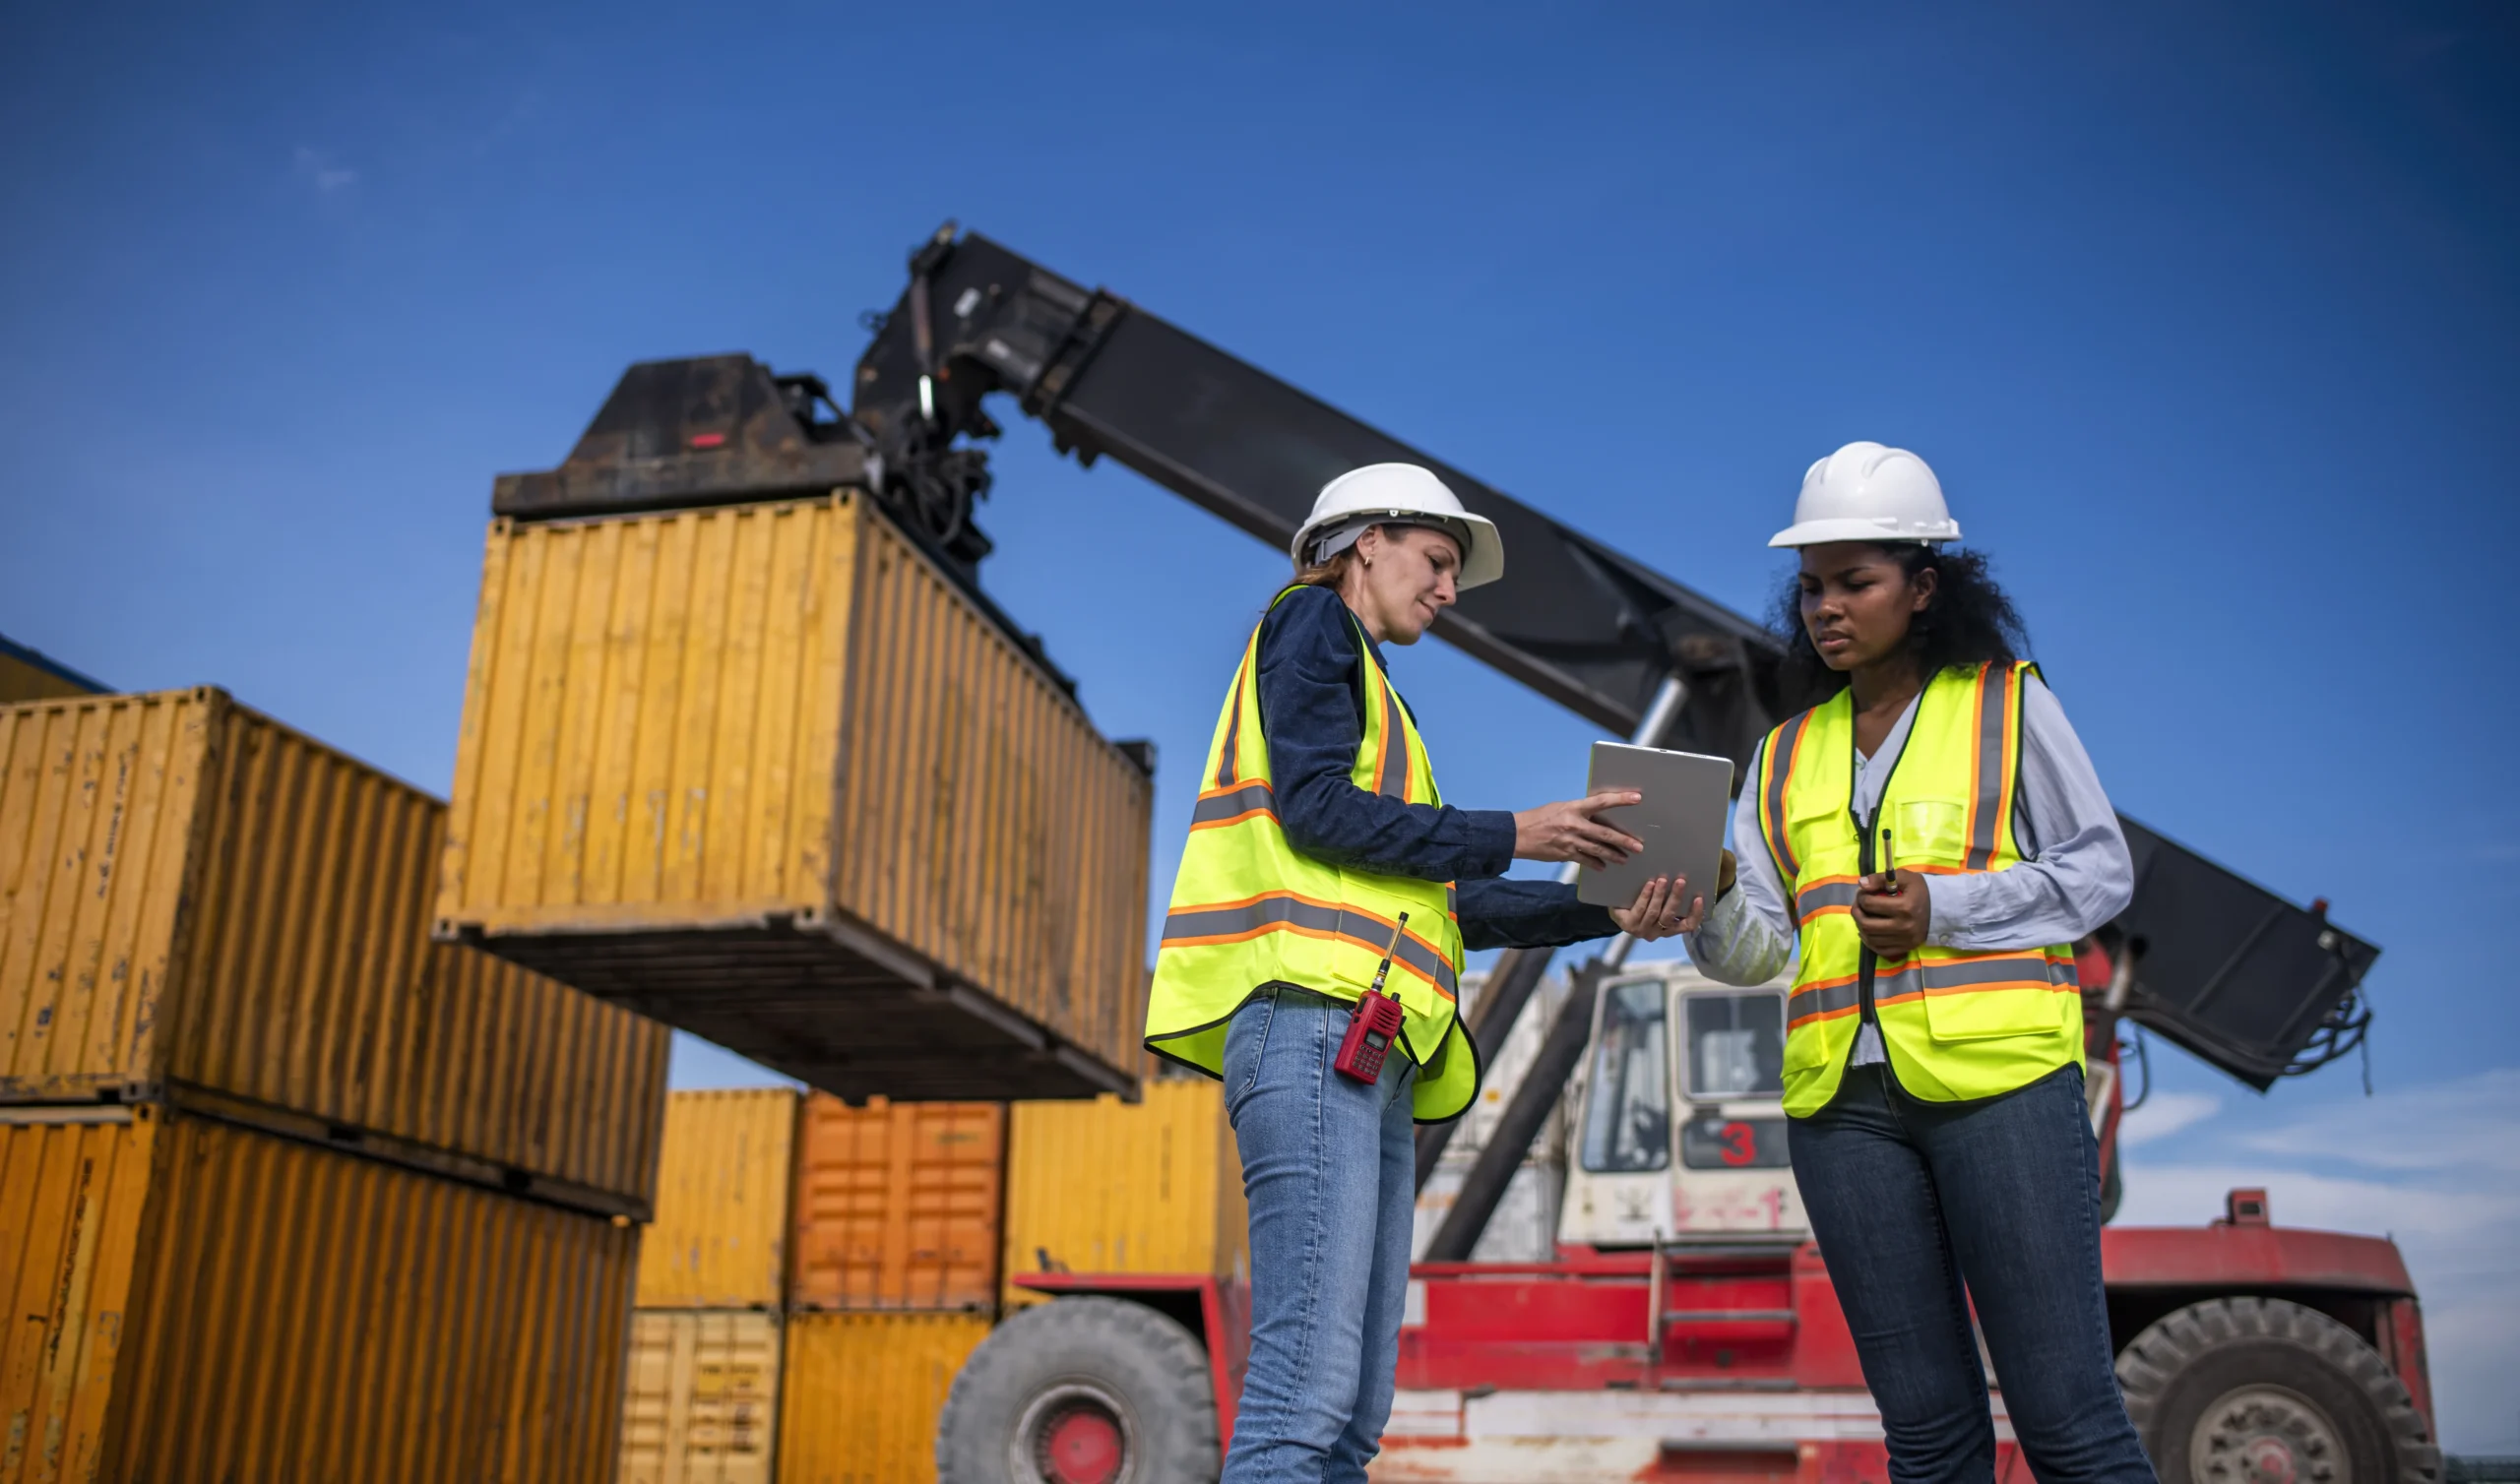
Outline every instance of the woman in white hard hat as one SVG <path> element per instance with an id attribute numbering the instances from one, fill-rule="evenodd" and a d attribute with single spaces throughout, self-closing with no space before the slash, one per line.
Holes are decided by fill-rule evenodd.
<path id="1" fill-rule="evenodd" d="M 1426 468 L 1377 464 L 1326 485 L 1292 547 L 1296 570 L 1247 641 L 1215 729 L 1157 960 L 1148 1019 L 1149 1049 L 1224 1081 L 1250 1203 L 1253 1344 L 1225 1473 L 1227 1484 L 1363 1480 L 1393 1398 L 1414 1211 L 1414 1122 L 1459 1117 L 1478 1090 L 1477 1054 L 1453 1011 L 1464 949 L 1563 944 L 1624 931 L 1651 941 L 1696 925 L 1685 880 L 1657 879 L 1623 911 L 1582 905 L 1567 885 L 1499 879 L 1513 859 L 1611 864 L 1640 844 L 1595 816 L 1638 797 L 1612 792 L 1517 813 L 1461 810 L 1443 803 L 1416 721 L 1388 676 L 1381 647 L 1416 643 L 1460 590 L 1501 575 L 1498 534 Z"/>
<path id="2" fill-rule="evenodd" d="M 1884 1424 L 1894 1480 L 1989 1479 L 1996 1441 L 1971 1318 L 1973 1303 L 2018 1443 L 2040 1484 L 2152 1484 L 2153 1473 L 2115 1386 L 2100 1261 L 2098 1154 L 2083 1093 L 2084 1027 L 2071 946 L 2117 915 L 2133 895 L 2130 860 L 2112 810 L 2062 709 L 2025 658 L 2020 621 L 1981 556 L 1946 545 L 1960 537 L 1931 469 L 1905 450 L 1855 442 L 1809 468 L 1792 525 L 1770 542 L 1798 552 L 1799 570 L 1782 605 L 1790 676 L 1828 698 L 1770 732 L 1754 758 L 1732 831 L 1737 877 L 1689 943 L 1693 961 L 1723 982 L 1756 985 L 1782 971 L 1799 947 L 1782 1069 L 1793 1170 Z"/>

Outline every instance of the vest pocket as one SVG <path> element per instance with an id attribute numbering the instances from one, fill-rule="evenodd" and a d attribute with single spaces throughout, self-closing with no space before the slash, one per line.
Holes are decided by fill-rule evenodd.
<path id="1" fill-rule="evenodd" d="M 1899 801 L 1889 824 L 1894 833 L 1893 849 L 1897 860 L 1904 863 L 1926 862 L 1957 865 L 1966 860 L 1967 807 L 1961 801 L 1929 798 Z"/>
<path id="2" fill-rule="evenodd" d="M 2078 997 L 2044 986 L 1926 996 L 1923 1001 L 1927 1030 L 1934 1041 L 1943 1043 L 2056 1033 L 2068 1009 L 2079 1011 Z"/>

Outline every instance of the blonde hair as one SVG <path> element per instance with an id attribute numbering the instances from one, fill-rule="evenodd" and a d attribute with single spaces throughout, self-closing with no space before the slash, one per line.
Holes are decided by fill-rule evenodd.
<path id="1" fill-rule="evenodd" d="M 1324 562 L 1298 567 L 1292 580 L 1294 584 L 1339 589 L 1359 561 L 1355 547 L 1352 546 L 1340 551 Z"/>

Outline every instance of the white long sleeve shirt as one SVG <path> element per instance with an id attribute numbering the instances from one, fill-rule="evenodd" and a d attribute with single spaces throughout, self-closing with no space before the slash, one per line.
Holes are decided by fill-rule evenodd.
<path id="1" fill-rule="evenodd" d="M 2113 811 L 2075 733 L 2051 692 L 2034 676 L 2024 685 L 2019 825 L 2021 863 L 2005 871 L 1930 877 L 1928 944 L 1977 952 L 2017 951 L 2075 941 L 2115 917 L 2132 898 L 2132 862 Z M 1690 958 L 1701 970 L 1720 982 L 1745 986 L 1763 983 L 1785 970 L 1797 941 L 1783 885 L 1759 830 L 1749 788 L 1733 810 L 1730 840 L 1736 860 L 1736 885 L 1711 907 L 1702 929 L 1686 938 Z M 1872 756 L 1858 755 L 1853 804 L 1858 818 L 1871 818 L 1912 726 L 1921 698 L 1912 701 Z M 1867 1023 L 1859 1033 L 1852 1065 L 1883 1060 L 1877 1026 Z M 1755 752 L 1745 777 L 1756 778 L 1761 761 Z"/>

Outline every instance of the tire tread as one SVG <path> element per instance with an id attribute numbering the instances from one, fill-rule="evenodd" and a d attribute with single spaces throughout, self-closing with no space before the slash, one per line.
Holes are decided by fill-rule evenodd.
<path id="1" fill-rule="evenodd" d="M 2395 1455 L 2397 1478 L 2376 1484 L 2438 1484 L 2442 1458 L 2406 1388 L 2376 1351 L 2346 1326 L 2320 1312 L 2287 1300 L 2244 1296 L 2210 1300 L 2177 1310 L 2149 1327 L 2122 1350 L 2115 1366 L 2130 1418 L 2150 1446 L 2158 1414 L 2179 1373 L 2211 1351 L 2234 1343 L 2266 1340 L 2295 1345 L 2337 1371 L 2370 1403 Z"/>
<path id="2" fill-rule="evenodd" d="M 936 1455 L 939 1484 L 1005 1484 L 1002 1471 L 979 1459 L 976 1472 L 966 1469 L 966 1456 L 951 1445 L 961 1431 L 986 1424 L 985 1414 L 1005 1398 L 1020 1404 L 1029 1374 L 1040 1370 L 1043 1350 L 1080 1345 L 1110 1355 L 1135 1354 L 1152 1362 L 1174 1395 L 1151 1398 L 1169 1436 L 1144 1440 L 1149 1448 L 1147 1478 L 1164 1482 L 1213 1480 L 1219 1469 L 1220 1438 L 1206 1351 L 1179 1323 L 1146 1305 L 1110 1297 L 1079 1296 L 1032 1306 L 1006 1318 L 973 1353 L 953 1382 L 939 1423 Z"/>

